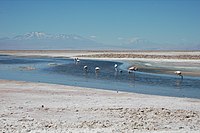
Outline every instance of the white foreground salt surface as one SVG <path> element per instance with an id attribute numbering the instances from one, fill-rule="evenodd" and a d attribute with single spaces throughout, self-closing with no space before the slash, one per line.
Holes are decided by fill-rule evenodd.
<path id="1" fill-rule="evenodd" d="M 109 132 L 159 132 L 200 132 L 200 100 L 198 99 L 181 98 L 158 96 L 147 95 L 132 93 L 110 91 L 87 88 L 41 83 L 35 83 L 16 81 L 0 80 L 0 132 L 8 133 L 9 132 L 53 132 Z"/>

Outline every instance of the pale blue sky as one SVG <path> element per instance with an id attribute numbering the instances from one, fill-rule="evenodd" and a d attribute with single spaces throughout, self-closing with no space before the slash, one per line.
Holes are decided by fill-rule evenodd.
<path id="1" fill-rule="evenodd" d="M 87 37 L 92 36 L 96 36 L 96 41 L 108 44 L 119 44 L 121 41 L 136 37 L 150 40 L 150 41 L 162 44 L 166 43 L 171 44 L 187 43 L 200 44 L 200 0 L 0 0 L 0 37 L 8 36 L 8 37 L 33 31 L 39 31 L 54 34 L 64 33 L 65 34 L 76 34 Z"/>

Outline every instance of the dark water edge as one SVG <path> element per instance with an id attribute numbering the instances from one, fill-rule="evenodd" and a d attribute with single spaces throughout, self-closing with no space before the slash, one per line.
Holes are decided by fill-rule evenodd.
<path id="1" fill-rule="evenodd" d="M 0 78 L 2 79 L 23 81 L 40 82 L 66 85 L 93 88 L 109 90 L 130 92 L 146 94 L 168 96 L 181 97 L 196 98 L 200 99 L 200 78 L 187 77 L 187 76 L 182 79 L 175 75 L 155 74 L 150 74 L 146 72 L 142 72 L 128 73 L 123 63 L 117 62 L 106 61 L 86 60 L 82 60 L 78 63 L 75 63 L 73 59 L 59 58 L 47 58 L 21 57 L 5 56 L 1 56 L 0 63 Z M 29 66 L 34 67 L 37 69 L 29 71 L 19 69 L 22 67 L 26 67 Z M 122 70 L 122 73 L 115 71 L 114 66 L 116 64 L 118 64 L 120 70 Z M 100 71 L 97 73 L 95 73 L 95 68 L 96 66 L 100 67 Z M 88 72 L 84 71 L 83 66 L 88 65 Z M 50 66 L 49 63 L 53 63 Z"/>

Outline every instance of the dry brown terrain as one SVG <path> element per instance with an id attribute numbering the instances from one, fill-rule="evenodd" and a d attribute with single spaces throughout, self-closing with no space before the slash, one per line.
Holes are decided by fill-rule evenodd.
<path id="1" fill-rule="evenodd" d="M 16 55 L 27 56 L 43 56 L 62 56 L 66 57 L 73 56 L 85 57 L 100 58 L 141 58 L 160 59 L 200 59 L 200 51 L 130 51 L 120 51 L 102 50 L 97 51 L 93 50 L 7 50 L 1 51 L 0 49 L 0 54 Z"/>
<path id="2" fill-rule="evenodd" d="M 198 60 L 200 59 L 200 55 L 152 55 L 136 54 L 132 53 L 134 54 L 128 53 L 130 54 L 116 54 L 110 53 L 112 54 L 100 54 L 84 55 L 80 55 L 80 57 L 85 57 L 100 58 L 140 58 L 155 59 L 193 59 Z"/>

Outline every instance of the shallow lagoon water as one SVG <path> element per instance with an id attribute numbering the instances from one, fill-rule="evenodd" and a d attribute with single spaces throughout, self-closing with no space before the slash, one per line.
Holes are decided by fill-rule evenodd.
<path id="1" fill-rule="evenodd" d="M 127 69 L 128 64 L 124 64 L 119 62 L 104 61 L 88 60 L 82 60 L 78 63 L 75 63 L 73 59 L 65 58 L 56 58 L 44 57 L 40 58 L 32 57 L 26 57 L 4 56 L 0 56 L 0 78 L 3 79 L 16 80 L 25 81 L 40 82 L 60 84 L 76 86 L 96 88 L 103 89 L 119 91 L 133 92 L 147 94 L 159 95 L 181 97 L 200 98 L 200 77 L 192 77 L 186 76 L 182 79 L 175 75 L 157 74 L 153 74 L 146 72 L 140 72 L 128 73 L 126 67 Z M 120 70 L 122 70 L 122 73 L 115 71 L 114 66 L 116 64 L 118 64 Z M 100 71 L 97 73 L 94 71 L 96 66 L 100 67 Z M 86 72 L 83 68 L 84 64 L 88 66 L 88 71 Z M 27 67 L 35 68 L 35 70 L 26 70 Z"/>

